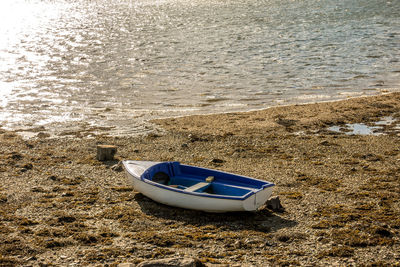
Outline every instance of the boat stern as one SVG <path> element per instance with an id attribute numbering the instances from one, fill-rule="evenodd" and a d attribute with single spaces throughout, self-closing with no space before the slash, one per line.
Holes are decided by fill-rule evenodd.
<path id="1" fill-rule="evenodd" d="M 249 197 L 243 202 L 243 206 L 244 210 L 249 211 L 255 211 L 265 204 L 272 194 L 273 183 L 272 185 L 264 188 L 264 189 L 257 192 Z"/>

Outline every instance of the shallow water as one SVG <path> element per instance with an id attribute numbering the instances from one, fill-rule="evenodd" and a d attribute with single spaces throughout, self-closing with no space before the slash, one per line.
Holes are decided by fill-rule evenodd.
<path id="1" fill-rule="evenodd" d="M 328 127 L 327 130 L 338 133 L 344 133 L 348 135 L 371 135 L 394 134 L 399 134 L 400 126 L 400 121 L 392 116 L 382 117 L 379 121 L 372 123 L 372 125 L 367 125 L 363 123 L 358 123 L 346 124 L 343 126 L 336 126 L 338 125 Z M 385 132 L 385 126 L 389 127 Z"/>
<path id="2" fill-rule="evenodd" d="M 348 135 L 378 135 L 382 133 L 377 133 L 373 131 L 377 130 L 382 128 L 375 126 L 370 126 L 363 124 L 356 123 L 354 124 L 346 124 L 345 127 L 336 126 L 332 126 L 328 128 L 328 130 L 339 133 L 343 133 L 343 132 Z"/>
<path id="3" fill-rule="evenodd" d="M 351 96 L 376 94 L 385 91 L 400 91 L 400 5 L 395 1 L 327 0 L 323 1 L 305 0 L 291 1 L 279 0 L 226 1 L 204 0 L 164 0 L 160 1 L 96 0 L 55 1 L 35 0 L 1 0 L 0 7 L 0 121 L 1 126 L 16 129 L 43 126 L 54 132 L 93 126 L 111 127 L 110 132 L 116 134 L 133 134 L 149 131 L 153 127 L 146 123 L 147 119 L 192 114 L 251 110 L 277 105 L 341 99 Z"/>

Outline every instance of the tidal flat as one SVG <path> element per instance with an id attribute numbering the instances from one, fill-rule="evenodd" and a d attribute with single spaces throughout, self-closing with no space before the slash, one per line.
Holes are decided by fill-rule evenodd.
<path id="1" fill-rule="evenodd" d="M 243 266 L 304 265 L 345 265 L 386 266 L 400 265 L 400 92 L 376 96 L 357 98 L 334 102 L 276 107 L 258 111 L 182 117 L 153 121 L 162 128 L 161 132 L 138 137 L 115 137 L 92 133 L 90 139 L 77 132 L 64 137 L 53 138 L 41 133 L 30 139 L 24 139 L 15 132 L 0 129 L 0 266 L 74 265 L 79 266 L 114 266 L 126 262 L 137 264 L 146 260 L 170 257 L 193 257 L 208 265 L 222 264 Z M 285 210 L 274 211 L 264 207 L 256 213 L 241 213 L 213 214 L 175 208 L 156 203 L 137 192 L 131 187 L 122 170 L 114 165 L 123 159 L 165 161 L 171 160 L 203 167 L 217 169 L 270 181 L 276 184 L 273 195 L 279 197 Z M 373 127 L 385 117 L 393 118 L 377 130 L 379 134 L 351 134 L 339 131 L 332 131 L 330 127 L 359 123 Z M 115 160 L 102 162 L 96 160 L 96 147 L 100 144 L 116 145 L 118 149 Z"/>

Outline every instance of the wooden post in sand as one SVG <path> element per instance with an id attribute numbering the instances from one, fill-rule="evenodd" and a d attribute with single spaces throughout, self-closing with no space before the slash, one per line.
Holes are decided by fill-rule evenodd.
<path id="1" fill-rule="evenodd" d="M 112 160 L 114 159 L 114 155 L 115 155 L 117 151 L 117 147 L 112 145 L 97 145 L 97 160 L 101 161 Z"/>

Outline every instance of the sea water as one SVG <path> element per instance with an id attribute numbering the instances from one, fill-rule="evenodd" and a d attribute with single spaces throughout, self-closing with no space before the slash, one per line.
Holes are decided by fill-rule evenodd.
<path id="1" fill-rule="evenodd" d="M 138 134 L 150 131 L 154 128 L 147 121 L 154 118 L 258 109 L 279 105 L 336 100 L 354 96 L 371 95 L 400 90 L 400 3 L 396 0 L 387 1 L 373 0 L 164 0 L 1 0 L 0 6 L 0 127 L 19 130 L 37 128 L 54 132 L 91 127 L 99 127 L 112 134 Z"/>

